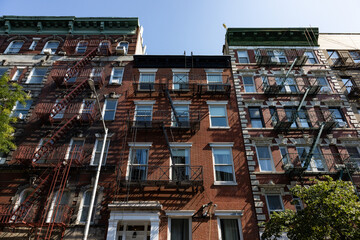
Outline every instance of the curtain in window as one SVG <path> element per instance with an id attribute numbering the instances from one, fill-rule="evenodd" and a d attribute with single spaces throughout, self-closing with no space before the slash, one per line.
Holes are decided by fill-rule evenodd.
<path id="1" fill-rule="evenodd" d="M 187 219 L 171 219 L 171 240 L 189 240 L 189 220 Z"/>
<path id="2" fill-rule="evenodd" d="M 239 240 L 240 238 L 240 236 L 238 226 L 238 220 L 236 219 L 222 219 L 220 220 L 221 224 L 221 228 L 222 238 L 224 240 Z"/>

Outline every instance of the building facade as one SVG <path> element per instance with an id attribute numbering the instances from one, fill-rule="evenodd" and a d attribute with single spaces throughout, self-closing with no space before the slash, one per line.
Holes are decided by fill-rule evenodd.
<path id="1" fill-rule="evenodd" d="M 11 81 L 19 83 L 32 96 L 25 104 L 17 103 L 12 113 L 18 120 L 15 133 L 17 149 L 2 157 L 0 184 L 0 237 L 6 239 L 82 239 L 89 212 L 92 193 L 103 147 L 104 153 L 91 221 L 89 239 L 258 239 L 259 235 L 253 199 L 252 179 L 248 172 L 251 167 L 246 159 L 230 56 L 158 56 L 146 55 L 142 40 L 142 30 L 137 18 L 22 17 L 14 16 L 5 16 L 0 19 L 0 75 L 7 74 Z M 109 132 L 105 141 L 103 121 Z"/>
<path id="2" fill-rule="evenodd" d="M 319 36 L 318 28 L 228 28 L 223 53 L 231 56 L 232 67 L 245 147 L 258 223 L 268 220 L 270 213 L 287 209 L 297 210 L 303 207 L 301 201 L 295 201 L 297 196 L 292 196 L 288 189 L 297 184 L 308 184 L 310 178 L 320 178 L 326 174 L 338 179 L 351 180 L 358 186 L 359 138 L 359 126 L 356 116 L 358 96 L 358 81 L 356 77 L 356 62 L 358 58 L 358 48 L 353 44 L 347 44 L 326 34 Z M 346 41 L 351 41 L 352 35 Z M 351 52 L 342 51 L 344 48 Z"/>

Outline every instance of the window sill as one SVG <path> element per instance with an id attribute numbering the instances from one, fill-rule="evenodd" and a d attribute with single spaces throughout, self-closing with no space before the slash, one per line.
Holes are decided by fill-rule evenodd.
<path id="1" fill-rule="evenodd" d="M 225 130 L 230 129 L 230 127 L 209 127 L 210 130 Z"/>
<path id="2" fill-rule="evenodd" d="M 121 86 L 123 84 L 121 83 L 109 83 L 109 86 Z"/>
<path id="3" fill-rule="evenodd" d="M 238 185 L 237 182 L 214 182 L 214 185 L 217 186 L 234 186 Z"/>

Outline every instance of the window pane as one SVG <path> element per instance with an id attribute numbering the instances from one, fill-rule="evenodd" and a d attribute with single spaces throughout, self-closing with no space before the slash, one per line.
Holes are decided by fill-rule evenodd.
<path id="1" fill-rule="evenodd" d="M 269 159 L 270 157 L 270 155 L 268 147 L 257 147 L 258 154 L 259 158 L 264 158 Z"/>
<path id="2" fill-rule="evenodd" d="M 250 119 L 251 118 L 259 118 L 261 117 L 260 113 L 260 109 L 258 108 L 249 108 Z"/>
<path id="3" fill-rule="evenodd" d="M 171 219 L 171 240 L 189 240 L 189 219 Z"/>
<path id="4" fill-rule="evenodd" d="M 0 77 L 2 77 L 2 75 L 3 75 L 7 72 L 8 68 L 0 68 Z"/>
<path id="5" fill-rule="evenodd" d="M 135 149 L 134 151 L 133 149 L 132 164 L 142 164 L 146 165 L 147 164 L 148 154 L 148 149 Z"/>
<path id="6" fill-rule="evenodd" d="M 228 149 L 213 149 L 214 158 L 215 164 L 232 164 L 230 150 Z"/>
<path id="7" fill-rule="evenodd" d="M 211 116 L 225 116 L 226 112 L 225 114 L 225 107 L 223 106 L 210 106 L 210 112 Z"/>
<path id="8" fill-rule="evenodd" d="M 215 118 L 211 118 L 212 127 L 213 126 L 221 127 L 225 127 L 227 126 L 227 122 L 225 117 L 217 117 Z"/>
<path id="9" fill-rule="evenodd" d="M 240 235 L 238 225 L 238 220 L 236 219 L 220 219 L 221 231 L 222 239 L 225 240 L 238 240 L 240 239 Z"/>
<path id="10" fill-rule="evenodd" d="M 118 100 L 107 100 L 106 103 L 106 110 L 114 110 L 116 109 L 117 101 Z"/>
<path id="11" fill-rule="evenodd" d="M 278 195 L 268 195 L 267 198 L 269 206 L 268 206 L 271 212 L 272 211 L 281 211 L 283 210 L 280 196 Z"/>
<path id="12" fill-rule="evenodd" d="M 215 166 L 216 177 L 216 181 L 233 181 L 233 177 L 232 166 L 223 166 L 219 165 L 221 166 Z"/>
<path id="13" fill-rule="evenodd" d="M 221 74 L 209 74 L 208 77 L 208 82 L 211 83 L 222 83 L 222 78 Z"/>

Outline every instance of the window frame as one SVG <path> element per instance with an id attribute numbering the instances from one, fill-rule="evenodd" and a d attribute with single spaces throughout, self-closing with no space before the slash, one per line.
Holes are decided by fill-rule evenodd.
<path id="1" fill-rule="evenodd" d="M 119 85 L 123 84 L 122 83 L 124 72 L 124 67 L 113 67 L 111 72 L 110 81 L 109 79 L 109 84 Z M 120 70 L 120 69 L 122 70 L 121 75 L 122 76 L 118 75 L 115 75 L 116 70 Z M 118 80 L 115 80 L 116 79 Z"/>
<path id="2" fill-rule="evenodd" d="M 187 91 L 190 89 L 189 82 L 189 75 L 190 69 L 172 69 L 173 74 L 172 83 L 172 90 L 179 91 Z M 186 82 L 184 83 L 180 81 L 181 82 L 177 82 L 174 80 L 179 78 L 175 77 L 178 75 L 184 75 L 185 78 L 186 76 Z M 184 85 L 185 87 L 182 86 Z"/>
<path id="3" fill-rule="evenodd" d="M 281 212 L 285 211 L 283 200 L 281 194 L 266 194 L 265 196 L 267 208 L 269 217 L 271 216 L 272 212 Z M 275 196 L 279 197 L 282 209 L 280 210 L 281 209 L 274 210 L 270 210 L 270 205 L 268 200 L 268 196 Z"/>
<path id="4" fill-rule="evenodd" d="M 207 101 L 209 114 L 209 118 L 210 128 L 213 129 L 228 129 L 230 128 L 228 119 L 227 108 L 228 101 Z M 211 113 L 211 107 L 220 107 L 222 106 L 224 108 L 225 116 L 212 116 Z M 226 126 L 214 126 L 213 123 L 212 119 L 213 117 L 218 118 L 223 118 L 225 117 L 226 122 Z"/>
<path id="5" fill-rule="evenodd" d="M 190 170 L 191 164 L 191 149 L 192 143 L 170 143 L 170 147 L 171 151 L 174 149 L 180 149 L 185 150 L 185 154 L 184 159 L 185 157 L 185 163 L 183 164 L 175 164 L 172 159 L 171 156 L 175 155 L 172 153 L 170 157 L 170 165 L 171 170 L 169 173 L 170 180 L 175 180 L 179 181 L 190 180 L 191 176 L 191 168 Z M 177 166 L 181 166 L 185 167 L 185 173 L 187 178 L 185 179 L 174 179 L 173 172 L 174 168 L 172 168 Z M 186 159 L 186 154 L 189 157 L 187 158 Z"/>
<path id="6" fill-rule="evenodd" d="M 75 52 L 78 54 L 82 54 L 86 53 L 89 43 L 88 41 L 82 40 L 78 42 L 76 47 Z M 87 43 L 86 44 L 85 48 L 84 46 L 79 46 L 83 43 Z M 81 51 L 78 50 L 81 49 Z"/>
<path id="7" fill-rule="evenodd" d="M 248 52 L 247 50 L 238 50 L 237 52 L 237 56 L 238 58 L 237 59 L 239 64 L 248 64 L 250 63 L 249 59 Z M 244 56 L 239 56 L 242 55 L 238 53 L 242 52 L 245 53 Z M 244 60 L 246 59 L 246 61 L 244 62 L 241 61 L 241 59 Z"/>
<path id="8" fill-rule="evenodd" d="M 139 81 L 138 90 L 141 91 L 153 91 L 155 90 L 156 74 L 158 69 L 138 69 L 140 74 L 139 77 Z M 144 76 L 146 74 L 153 76 L 151 80 L 153 80 L 150 82 L 143 82 L 142 80 L 142 76 Z M 144 88 L 142 88 L 142 84 L 145 84 L 149 86 L 150 87 Z"/>
<path id="9" fill-rule="evenodd" d="M 85 221 L 81 221 L 81 218 L 83 214 L 84 203 L 87 191 L 88 192 L 90 192 L 90 200 L 92 196 L 92 193 L 93 189 L 88 189 L 85 191 L 83 191 L 82 195 L 76 220 L 77 224 L 85 224 L 88 216 L 86 216 L 86 220 Z M 99 193 L 96 193 L 93 209 L 91 221 L 90 223 L 93 224 L 95 223 L 95 219 L 96 213 L 99 197 Z M 88 209 L 90 209 L 90 205 L 89 204 Z"/>
<path id="10" fill-rule="evenodd" d="M 104 104 L 102 112 L 102 119 L 104 119 L 104 121 L 114 121 L 116 116 L 117 109 L 118 99 L 108 98 L 106 98 Z M 114 109 L 107 109 L 108 106 L 108 102 L 116 102 L 115 105 Z M 113 112 L 113 114 L 112 118 L 108 119 L 105 118 L 106 114 L 106 112 Z"/>
<path id="11" fill-rule="evenodd" d="M 98 163 L 95 164 L 94 162 L 97 151 L 96 150 L 98 146 L 99 142 L 104 140 L 104 138 L 96 138 L 95 143 L 93 148 L 92 153 L 90 164 L 90 166 L 98 166 Z M 106 164 L 108 152 L 110 148 L 110 140 L 108 137 L 106 141 L 107 142 L 105 146 L 103 159 L 102 166 L 105 166 Z M 101 149 L 99 153 L 101 156 Z M 99 157 L 99 163 L 100 161 L 100 155 Z M 102 149 L 102 146 L 101 147 Z"/>
<path id="12" fill-rule="evenodd" d="M 10 81 L 17 82 L 19 81 L 19 77 L 20 77 L 25 68 L 17 68 L 15 72 L 10 80 Z M 1 74 L 0 76 L 1 78 Z"/>
<path id="13" fill-rule="evenodd" d="M 316 80 L 320 87 L 321 87 L 320 90 L 321 93 L 331 93 L 332 91 L 331 87 L 330 86 L 329 82 L 326 76 L 319 76 L 321 77 L 316 77 Z M 323 79 L 325 84 L 326 85 L 322 85 L 321 80 L 318 79 Z M 327 89 L 329 90 L 324 90 Z"/>
<path id="14" fill-rule="evenodd" d="M 223 73 L 223 69 L 205 69 L 206 74 L 207 86 L 207 90 L 210 91 L 224 91 Z M 216 81 L 209 81 L 209 76 L 219 76 L 220 78 Z"/>
<path id="15" fill-rule="evenodd" d="M 345 117 L 345 116 L 340 107 L 330 107 L 328 108 L 333 119 L 335 120 L 336 124 L 336 128 L 343 128 L 338 126 L 339 123 L 344 123 L 344 127 L 349 127 L 349 125 Z M 341 119 L 341 121 L 338 121 L 339 118 L 336 117 L 336 114 L 334 114 L 333 110 L 334 110 L 338 111 L 339 115 L 340 113 Z"/>
<path id="16" fill-rule="evenodd" d="M 188 110 L 184 110 L 183 113 L 187 112 L 187 123 L 186 121 L 184 127 L 189 127 L 190 125 L 190 101 L 179 102 L 175 101 L 174 100 L 173 105 L 176 110 L 176 107 L 186 107 L 187 109 Z M 176 121 L 175 116 L 173 109 L 171 109 L 171 127 L 178 127 L 182 127 L 184 125 L 182 124 L 179 126 L 178 125 Z M 181 116 L 181 118 L 185 118 L 185 116 Z M 181 121 L 179 122 L 182 123 Z"/>
<path id="17" fill-rule="evenodd" d="M 213 184 L 216 185 L 237 185 L 236 175 L 235 172 L 233 155 L 232 150 L 234 143 L 230 142 L 231 143 L 209 143 L 211 150 L 213 166 L 214 182 Z M 231 166 L 232 170 L 232 176 L 233 180 L 231 181 L 220 181 L 216 179 L 216 166 Z M 216 164 L 215 161 L 215 157 L 214 150 L 225 150 L 225 149 L 229 151 L 229 155 L 231 164 Z"/>
<path id="18" fill-rule="evenodd" d="M 125 55 L 127 55 L 129 47 L 129 42 L 127 41 L 120 41 L 117 45 L 117 47 L 120 47 L 122 43 L 126 43 L 125 50 L 124 56 Z"/>
<path id="19" fill-rule="evenodd" d="M 254 76 L 244 76 L 242 77 L 245 93 L 255 93 L 257 92 Z M 252 83 L 250 84 L 246 83 L 246 80 L 250 80 L 250 78 Z M 249 92 L 248 89 L 248 88 L 251 88 Z"/>
<path id="20" fill-rule="evenodd" d="M 22 47 L 23 47 L 24 43 L 24 41 L 22 40 L 13 40 L 8 46 L 4 52 L 4 54 L 16 54 L 20 52 Z M 14 47 L 12 46 L 16 43 L 14 42 L 22 42 L 22 46 L 21 44 L 20 48 L 17 49 L 19 50 L 15 52 L 11 51 L 10 53 L 10 50 Z"/>
<path id="21" fill-rule="evenodd" d="M 307 63 L 312 64 L 317 64 L 318 62 L 318 61 L 315 54 L 312 50 L 309 50 L 304 52 L 305 56 L 307 56 L 308 57 L 307 62 Z"/>
<path id="22" fill-rule="evenodd" d="M 252 107 L 248 107 L 249 119 L 250 119 L 251 127 L 252 128 L 262 128 L 266 127 L 265 124 L 263 116 L 261 109 L 261 107 L 253 106 Z M 251 111 L 249 111 L 253 109 L 257 109 L 259 112 L 259 117 L 252 117 Z M 255 126 L 257 127 L 253 127 L 254 124 L 253 124 L 252 120 L 261 120 L 262 127 L 261 125 L 261 127 Z"/>
<path id="23" fill-rule="evenodd" d="M 52 197 L 50 207 L 47 213 L 46 219 L 46 223 L 58 223 L 59 213 L 62 214 L 64 214 L 64 210 L 61 211 L 59 208 L 61 207 L 59 206 L 66 206 L 70 207 L 69 205 L 71 197 L 71 191 L 64 189 L 61 196 L 61 199 L 57 199 L 60 190 L 56 191 L 56 192 Z M 62 203 L 65 193 L 66 191 L 67 196 L 66 203 Z M 58 208 L 56 210 L 56 214 L 55 219 L 53 219 L 54 209 L 54 208 Z M 62 217 L 63 216 L 60 216 L 60 221 Z"/>
<path id="24" fill-rule="evenodd" d="M 46 75 L 48 71 L 48 68 L 40 67 L 36 67 L 32 68 L 32 69 L 25 83 L 28 84 L 42 84 Z M 42 69 L 46 70 L 42 78 L 41 82 L 33 82 L 31 81 L 34 75 L 34 73 L 37 69 Z M 35 75 L 37 77 L 42 76 L 40 75 Z"/>
<path id="25" fill-rule="evenodd" d="M 153 106 L 155 103 L 155 101 L 134 101 L 135 105 L 135 109 L 133 121 L 134 121 L 135 126 L 141 126 L 143 125 L 138 125 L 138 123 L 143 122 L 148 122 L 146 121 L 137 121 L 137 117 L 149 117 L 150 115 L 150 120 L 148 121 L 151 125 L 152 124 L 153 110 Z M 149 115 L 142 115 L 138 116 L 138 111 L 139 106 L 148 106 L 152 109 L 150 110 L 140 110 L 141 111 L 151 111 L 151 114 Z"/>
<path id="26" fill-rule="evenodd" d="M 322 151 L 320 147 L 316 147 L 312 157 L 311 156 L 310 162 L 308 168 L 304 171 L 311 172 L 326 172 L 328 171 L 328 167 L 324 158 L 323 152 Z M 302 156 L 300 156 L 299 150 L 302 149 L 304 150 L 306 154 L 309 154 L 311 147 L 309 146 L 296 146 L 296 152 L 300 161 Z M 317 165 L 317 161 L 319 161 L 320 159 L 323 170 L 319 169 Z M 319 158 L 315 156 L 319 155 Z M 316 154 L 317 151 L 318 154 Z"/>
<path id="27" fill-rule="evenodd" d="M 172 217 L 168 217 L 168 238 L 166 239 L 170 240 L 172 239 L 171 236 L 172 221 L 175 219 L 179 220 L 180 219 L 184 220 L 188 220 L 188 224 L 189 234 L 188 239 L 191 240 L 192 238 L 192 219 L 191 217 L 183 216 L 170 216 Z"/>
<path id="28" fill-rule="evenodd" d="M 239 235 L 239 240 L 243 240 L 244 239 L 243 235 L 243 231 L 242 227 L 241 218 L 243 214 L 243 211 L 241 210 L 215 210 L 215 216 L 217 219 L 218 238 L 220 240 L 227 240 L 222 238 L 221 220 L 223 219 L 230 220 L 237 220 Z"/>
<path id="29" fill-rule="evenodd" d="M 26 105 L 24 105 L 18 101 L 17 100 L 12 110 L 10 115 L 11 117 L 15 117 L 19 119 L 25 120 L 26 118 L 29 114 L 30 109 L 32 105 L 33 101 L 32 99 L 27 99 L 29 100 L 25 100 Z M 26 107 L 17 109 L 18 104 L 22 105 L 20 106 L 24 106 Z M 25 115 L 23 114 L 21 112 L 22 111 L 27 111 Z M 21 111 L 20 112 L 20 113 L 15 115 L 15 111 L 16 113 L 17 111 Z M 19 117 L 19 114 L 21 113 L 22 115 L 22 117 Z"/>
<path id="30" fill-rule="evenodd" d="M 269 146 L 261 145 L 257 145 L 256 147 L 255 145 L 257 160 L 259 167 L 260 172 L 276 172 L 276 170 L 274 160 L 272 154 L 271 147 Z M 266 148 L 270 157 L 271 158 L 260 158 L 259 155 L 259 148 Z M 262 169 L 260 161 L 262 159 L 267 161 L 271 161 L 270 162 L 271 169 L 269 170 Z"/>
<path id="31" fill-rule="evenodd" d="M 0 67 L 0 78 L 4 75 L 7 74 L 7 73 L 9 69 L 8 67 Z M 4 73 L 1 74 L 2 71 Z"/>
<path id="32" fill-rule="evenodd" d="M 351 50 L 350 49 L 349 54 L 354 63 L 360 63 L 360 52 L 356 50 Z M 358 56 L 355 56 L 356 55 Z"/>
<path id="33" fill-rule="evenodd" d="M 82 147 L 84 147 L 85 143 L 85 139 L 83 138 L 71 138 L 68 149 L 67 150 L 66 154 L 65 159 L 70 160 L 71 158 L 72 153 L 74 149 L 73 150 L 74 141 L 82 141 Z"/>
<path id="34" fill-rule="evenodd" d="M 29 50 L 33 50 L 32 51 L 36 50 L 36 47 L 40 39 L 33 39 L 33 40 L 29 48 Z"/>
<path id="35" fill-rule="evenodd" d="M 289 60 L 287 58 L 286 53 L 284 49 L 270 49 L 265 52 L 267 52 L 267 56 L 269 56 L 271 61 L 272 62 L 273 62 L 271 58 L 278 58 L 279 60 L 278 64 L 279 63 L 289 63 Z M 286 60 L 284 61 L 280 60 L 282 59 Z"/>
<path id="36" fill-rule="evenodd" d="M 130 146 L 129 152 L 127 165 L 126 176 L 127 177 L 125 177 L 127 181 L 132 181 L 134 180 L 130 179 L 130 174 L 132 170 L 130 166 L 131 165 L 133 165 L 133 155 L 134 150 L 139 149 L 147 150 L 147 155 L 146 164 L 138 164 L 135 166 L 146 166 L 145 177 L 146 178 L 141 180 L 147 180 L 148 169 L 149 165 L 150 153 L 150 149 L 152 145 L 152 142 L 131 142 L 127 144 Z"/>
<path id="37" fill-rule="evenodd" d="M 60 41 L 54 40 L 50 40 L 48 41 L 47 41 L 41 52 L 41 54 L 44 54 L 44 50 L 47 49 L 51 49 L 51 55 L 52 55 L 56 54 L 58 47 L 59 49 Z M 49 48 L 48 45 L 52 43 L 56 43 L 55 42 L 59 44 L 57 45 L 56 49 L 52 48 Z"/>

